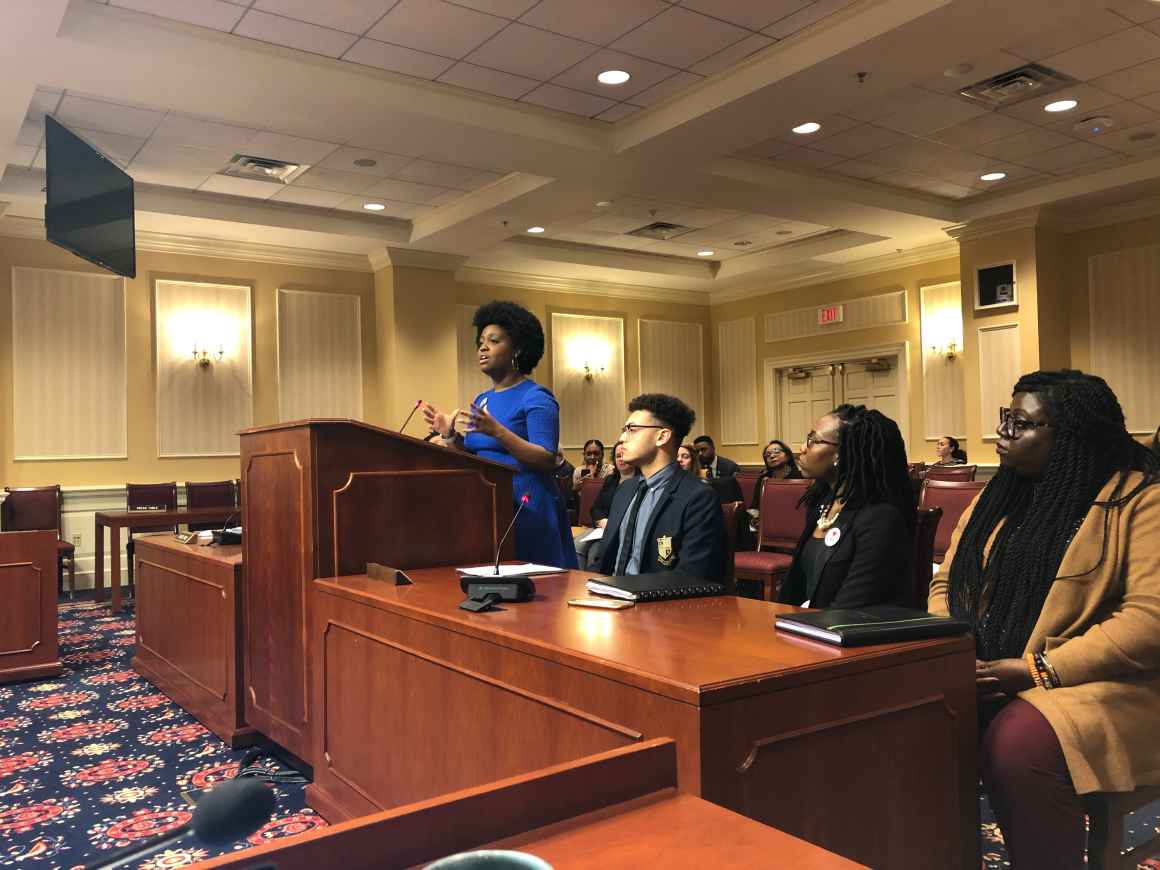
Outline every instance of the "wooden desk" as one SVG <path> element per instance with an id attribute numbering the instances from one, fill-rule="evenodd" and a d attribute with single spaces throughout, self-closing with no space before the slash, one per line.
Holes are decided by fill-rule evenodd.
<path id="1" fill-rule="evenodd" d="M 136 644 L 132 667 L 233 748 L 257 741 L 256 731 L 245 724 L 242 672 L 242 546 L 201 546 L 180 544 L 170 533 L 137 537 L 135 549 L 137 579 Z"/>
<path id="2" fill-rule="evenodd" d="M 584 595 L 585 571 L 537 579 L 537 600 L 475 615 L 456 608 L 463 595 L 450 568 L 408 571 L 416 585 L 396 588 L 360 575 L 314 581 L 315 707 L 315 783 L 306 790 L 310 804 L 332 822 L 344 820 L 659 736 L 676 739 L 680 788 L 875 868 L 977 867 L 974 647 L 969 637 L 843 649 L 774 632 L 774 614 L 795 608 L 726 596 L 645 604 L 621 612 L 569 608 L 566 599 Z"/>
<path id="3" fill-rule="evenodd" d="M 0 683 L 28 680 L 61 674 L 62 670 L 58 649 L 57 579 L 58 571 L 57 531 L 13 531 L 0 533 Z"/>
<path id="4" fill-rule="evenodd" d="M 677 794 L 674 742 L 661 739 L 602 754 L 287 839 L 197 865 L 205 870 L 258 870 L 312 870 L 319 867 L 340 866 L 347 870 L 372 870 L 421 865 L 451 853 L 480 848 L 513 849 L 539 856 L 557 870 L 636 870 L 660 866 L 674 870 L 702 870 L 707 867 L 730 868 L 781 867 L 797 870 L 858 870 L 861 866 L 768 826 L 762 825 L 691 795 Z"/>
<path id="5" fill-rule="evenodd" d="M 208 522 L 225 522 L 232 516 L 240 516 L 238 507 L 207 508 L 180 508 L 175 510 L 101 511 L 95 514 L 94 601 L 99 602 L 104 601 L 104 528 L 108 527 L 110 534 L 110 571 L 111 609 L 115 612 L 122 610 L 120 575 L 120 529 L 154 528 L 161 525 Z"/>

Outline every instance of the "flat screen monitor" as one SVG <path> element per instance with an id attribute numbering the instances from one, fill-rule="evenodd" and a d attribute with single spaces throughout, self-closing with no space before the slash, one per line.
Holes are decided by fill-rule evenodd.
<path id="1" fill-rule="evenodd" d="M 45 225 L 48 240 L 95 264 L 122 276 L 132 278 L 136 276 L 134 213 L 134 185 L 131 177 L 96 149 L 50 116 L 45 116 L 46 168 L 46 190 Z"/>

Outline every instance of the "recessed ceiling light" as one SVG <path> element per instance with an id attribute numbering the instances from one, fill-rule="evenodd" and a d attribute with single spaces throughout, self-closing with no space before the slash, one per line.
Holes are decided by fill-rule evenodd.
<path id="1" fill-rule="evenodd" d="M 602 84 L 615 86 L 624 84 L 632 77 L 627 71 L 615 70 L 606 70 L 598 74 L 597 79 Z"/>
<path id="2" fill-rule="evenodd" d="M 715 250 L 701 250 L 697 252 L 697 256 L 702 257 L 709 257 L 715 254 Z"/>
<path id="3" fill-rule="evenodd" d="M 353 165 L 365 168 L 373 167 L 377 165 L 377 160 L 370 158 L 358 158 L 353 161 Z"/>
<path id="4" fill-rule="evenodd" d="M 533 234 L 541 234 L 545 232 L 545 228 L 541 226 L 532 226 L 527 228 L 526 232 Z"/>
<path id="5" fill-rule="evenodd" d="M 1001 180 L 1007 177 L 1006 172 L 997 171 L 986 173 L 980 176 L 980 180 L 988 182 L 992 182 Z"/>
<path id="6" fill-rule="evenodd" d="M 1064 99 L 1049 103 L 1044 108 L 1045 112 L 1056 113 L 1065 112 L 1073 109 L 1078 105 L 1078 101 L 1071 99 Z"/>
<path id="7" fill-rule="evenodd" d="M 386 207 L 384 203 L 378 202 L 366 202 L 363 206 L 364 210 L 375 211 L 380 211 L 385 210 Z"/>
<path id="8" fill-rule="evenodd" d="M 944 77 L 953 78 L 965 75 L 973 71 L 974 67 L 971 63 L 962 63 L 946 68 L 943 73 Z"/>
<path id="9" fill-rule="evenodd" d="M 604 208 L 612 205 L 612 201 L 608 200 L 602 200 L 595 203 L 596 207 Z"/>
<path id="10" fill-rule="evenodd" d="M 809 121 L 794 127 L 792 130 L 795 134 L 806 135 L 814 133 L 821 129 L 821 125 L 817 122 Z"/>

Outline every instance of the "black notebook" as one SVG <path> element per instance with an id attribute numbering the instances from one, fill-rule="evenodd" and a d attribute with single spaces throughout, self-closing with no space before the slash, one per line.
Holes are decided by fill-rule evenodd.
<path id="1" fill-rule="evenodd" d="M 711 582 L 676 571 L 667 571 L 589 579 L 586 584 L 587 590 L 594 594 L 634 601 L 653 601 L 725 594 L 726 589 L 723 584 Z"/>
<path id="2" fill-rule="evenodd" d="M 843 646 L 851 646 L 922 639 L 963 634 L 969 631 L 968 623 L 959 619 L 935 616 L 927 612 L 894 606 L 883 605 L 856 609 L 835 609 L 779 615 L 775 618 L 775 628 Z"/>

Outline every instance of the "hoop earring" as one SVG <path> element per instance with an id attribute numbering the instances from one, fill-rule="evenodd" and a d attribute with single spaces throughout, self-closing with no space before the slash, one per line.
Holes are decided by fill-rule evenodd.
<path id="1" fill-rule="evenodd" d="M 518 362 L 519 352 L 513 355 L 512 363 L 511 367 L 513 371 L 517 372 L 519 371 Z"/>

